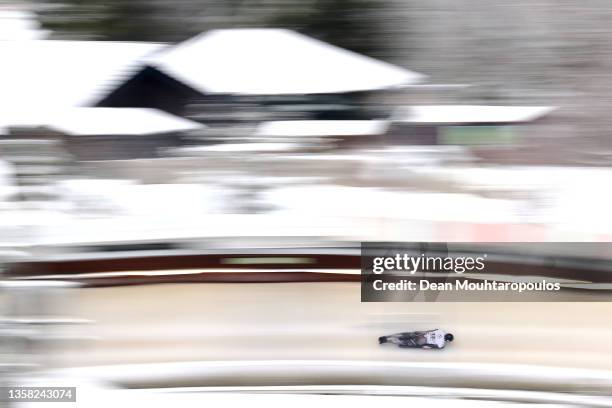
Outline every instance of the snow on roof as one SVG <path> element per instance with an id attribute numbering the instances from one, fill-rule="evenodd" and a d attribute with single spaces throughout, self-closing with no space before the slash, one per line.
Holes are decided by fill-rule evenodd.
<path id="1" fill-rule="evenodd" d="M 156 109 L 142 108 L 70 108 L 58 110 L 39 111 L 35 114 L 26 110 L 18 112 L 0 112 L 0 129 L 11 127 L 45 127 L 63 133 L 71 135 L 143 135 L 161 133 L 187 131 L 205 128 L 205 125 L 176 116 L 167 113 Z"/>
<path id="2" fill-rule="evenodd" d="M 208 31 L 174 47 L 169 48 L 149 58 L 149 64 L 201 92 L 210 93 L 253 94 L 302 94 L 335 93 L 390 88 L 419 82 L 425 79 L 423 75 L 365 56 L 349 51 L 286 29 L 229 29 Z"/>
<path id="3" fill-rule="evenodd" d="M 48 31 L 41 30 L 34 13 L 28 10 L 19 8 L 18 6 L 12 6 L 2 7 L 0 4 L 0 40 L 36 40 L 44 38 L 48 35 Z"/>
<path id="4" fill-rule="evenodd" d="M 265 122 L 260 125 L 256 131 L 256 136 L 266 137 L 272 136 L 355 136 L 376 135 L 385 133 L 388 125 L 388 121 L 376 120 L 305 120 L 301 121 L 275 121 Z"/>
<path id="5" fill-rule="evenodd" d="M 187 154 L 210 153 L 225 153 L 248 152 L 286 152 L 296 147 L 290 143 L 277 143 L 255 142 L 249 142 L 247 143 L 225 143 L 208 146 L 198 146 L 181 148 L 180 151 Z"/>
<path id="6" fill-rule="evenodd" d="M 492 106 L 470 105 L 424 105 L 422 106 L 410 106 L 399 108 L 394 117 L 394 121 L 400 122 L 419 123 L 447 124 L 460 123 L 500 123 L 529 122 L 544 116 L 556 109 L 551 107 L 515 106 Z"/>
<path id="7" fill-rule="evenodd" d="M 95 103 L 121 82 L 130 77 L 140 66 L 140 62 L 143 57 L 160 49 L 165 45 L 154 43 L 104 42 L 100 41 L 63 41 L 0 41 L 0 109 L 20 106 L 32 109 L 37 107 L 45 109 L 49 107 L 56 108 L 76 106 L 87 106 Z"/>

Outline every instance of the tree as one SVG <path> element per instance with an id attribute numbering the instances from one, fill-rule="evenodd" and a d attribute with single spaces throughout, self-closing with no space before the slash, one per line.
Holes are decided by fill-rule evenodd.
<path id="1" fill-rule="evenodd" d="M 382 29 L 381 18 L 385 10 L 385 1 L 353 0 L 309 0 L 297 2 L 286 0 L 177 0 L 170 1 L 151 0 L 43 0 L 39 17 L 44 28 L 51 30 L 54 38 L 110 40 L 123 41 L 153 41 L 172 42 L 179 41 L 211 28 L 262 27 L 280 27 L 293 29 L 350 50 L 376 56 L 381 55 L 389 42 Z"/>

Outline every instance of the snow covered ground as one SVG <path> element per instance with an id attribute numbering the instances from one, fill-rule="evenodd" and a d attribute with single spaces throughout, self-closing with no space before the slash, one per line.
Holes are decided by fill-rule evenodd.
<path id="1" fill-rule="evenodd" d="M 253 187 L 246 181 L 243 186 L 216 184 L 140 184 L 127 180 L 73 180 L 60 184 L 62 205 L 45 210 L 14 207 L 0 213 L 3 246 L 41 244 L 211 238 L 220 237 L 314 237 L 338 240 L 471 241 L 598 241 L 612 239 L 612 220 L 607 209 L 612 208 L 612 191 L 607 188 L 612 169 L 592 168 L 497 167 L 493 168 L 460 167 L 452 168 L 430 168 L 437 177 L 451 179 L 466 192 L 430 192 L 324 184 L 258 183 Z M 253 207 L 262 209 L 257 214 L 248 209 Z"/>

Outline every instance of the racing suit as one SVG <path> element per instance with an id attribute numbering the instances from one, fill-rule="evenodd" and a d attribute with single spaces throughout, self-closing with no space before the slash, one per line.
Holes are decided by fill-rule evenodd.
<path id="1" fill-rule="evenodd" d="M 428 348 L 441 349 L 445 347 L 447 341 L 445 338 L 447 337 L 447 333 L 438 329 L 434 329 L 436 330 L 408 332 L 400 333 L 379 337 L 379 344 L 388 343 L 396 344 L 402 348 Z"/>

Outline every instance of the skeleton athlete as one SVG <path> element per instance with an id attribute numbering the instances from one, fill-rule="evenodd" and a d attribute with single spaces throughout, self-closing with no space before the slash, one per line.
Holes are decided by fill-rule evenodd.
<path id="1" fill-rule="evenodd" d="M 429 348 L 440 349 L 444 348 L 447 342 L 452 342 L 455 337 L 451 334 L 438 329 L 434 330 L 398 333 L 386 336 L 379 337 L 379 344 L 388 343 L 396 344 L 402 348 Z"/>

